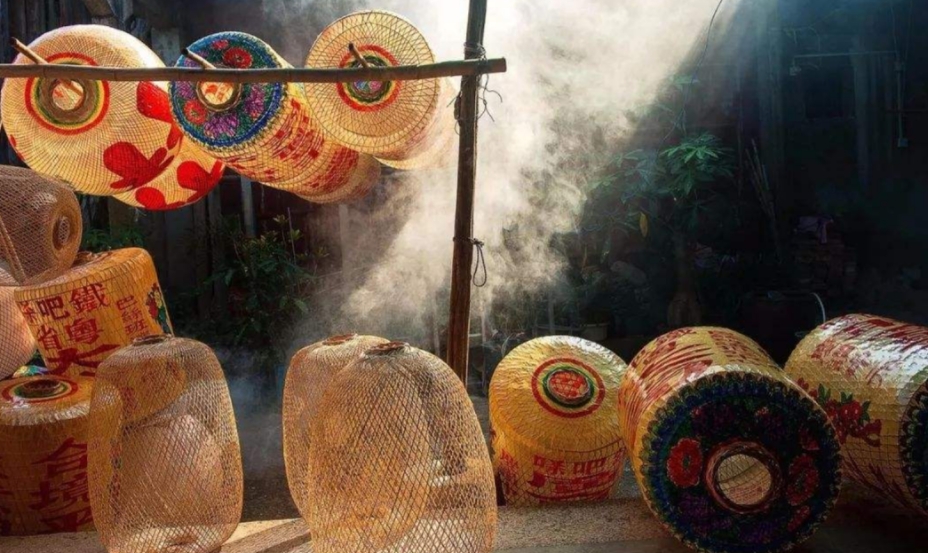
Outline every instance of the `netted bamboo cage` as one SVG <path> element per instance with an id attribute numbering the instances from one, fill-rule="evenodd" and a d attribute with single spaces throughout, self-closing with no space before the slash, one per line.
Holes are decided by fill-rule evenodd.
<path id="1" fill-rule="evenodd" d="M 402 343 L 387 343 L 370 349 L 334 377 L 324 393 L 315 418 L 310 423 L 311 444 L 306 491 L 310 507 L 306 520 L 312 536 L 313 550 L 318 553 L 457 553 L 490 551 L 495 534 L 496 508 L 492 468 L 476 415 L 462 383 L 439 358 Z"/>
<path id="2" fill-rule="evenodd" d="M 319 123 L 331 137 L 346 147 L 381 158 L 405 159 L 425 140 L 439 105 L 441 87 L 439 78 L 414 81 L 360 81 L 349 83 L 310 83 L 305 85 L 307 101 Z M 359 68 L 363 63 L 348 49 L 351 44 L 367 66 L 386 67 L 434 63 L 434 55 L 423 35 L 408 21 L 397 15 L 382 11 L 362 11 L 343 17 L 326 28 L 319 36 L 308 54 L 305 66 L 319 68 Z"/>
<path id="3" fill-rule="evenodd" d="M 229 392 L 218 360 L 208 347 L 196 341 L 163 335 L 139 339 L 110 356 L 98 369 L 91 406 L 91 430 L 89 464 L 89 494 L 100 539 L 110 553 L 149 553 L 153 551 L 196 553 L 217 551 L 235 530 L 241 517 L 243 490 L 241 454 Z"/>
<path id="4" fill-rule="evenodd" d="M 7 378 L 15 372 L 32 358 L 36 350 L 36 344 L 28 326 L 23 318 L 15 301 L 13 288 L 0 287 L 0 380 Z"/>
<path id="5" fill-rule="evenodd" d="M 172 332 L 171 323 L 152 259 L 144 249 L 127 248 L 97 254 L 81 253 L 71 269 L 58 278 L 39 285 L 15 289 L 15 299 L 36 340 L 40 354 L 53 374 L 93 376 L 101 362 L 121 347 L 130 344 L 135 338 Z"/>
<path id="6" fill-rule="evenodd" d="M 130 192 L 116 195 L 115 199 L 134 207 L 157 211 L 172 210 L 194 204 L 208 194 L 221 180 L 224 170 L 224 164 L 206 153 L 189 140 L 185 140 L 180 151 L 171 164 L 163 173 L 149 183 Z"/>
<path id="7" fill-rule="evenodd" d="M 870 315 L 848 315 L 830 321 L 816 329 L 799 344 L 786 365 L 786 372 L 814 397 L 832 420 L 843 447 L 845 472 L 849 478 L 888 497 L 900 505 L 928 516 L 928 328 Z"/>
<path id="8" fill-rule="evenodd" d="M 283 395 L 283 446 L 286 471 L 289 488 L 294 501 L 300 513 L 304 515 L 309 512 L 309 503 L 314 499 L 307 495 L 308 464 L 311 446 L 310 433 L 311 422 L 315 419 L 323 393 L 335 375 L 371 347 L 388 342 L 379 337 L 351 334 L 334 336 L 301 349 L 293 357 L 288 368 Z"/>
<path id="9" fill-rule="evenodd" d="M 89 431 L 88 419 L 90 408 L 92 379 L 43 376 L 0 381 L 0 497 L 0 536 L 88 531 L 93 529 L 93 519 L 88 498 L 87 462 Z"/>
<path id="10" fill-rule="evenodd" d="M 494 372 L 490 386 L 489 401 L 495 469 L 499 476 L 507 505 L 520 506 L 559 502 L 599 500 L 609 498 L 624 464 L 624 451 L 615 414 L 617 407 L 617 391 L 626 366 L 621 358 L 598 344 L 575 337 L 552 336 L 533 340 L 519 346 L 506 356 Z"/>
<path id="11" fill-rule="evenodd" d="M 765 351 L 749 338 L 727 329 L 706 327 L 675 330 L 648 344 L 631 363 L 619 393 L 619 419 L 633 469 L 646 502 L 664 526 L 686 544 L 698 550 L 719 553 L 751 551 L 760 553 L 788 550 L 809 537 L 827 516 L 835 501 L 841 480 L 841 449 L 835 430 L 824 412 L 809 395 L 787 378 Z"/>
<path id="12" fill-rule="evenodd" d="M 181 147 L 182 135 L 172 122 L 165 83 L 27 78 L 5 80 L 1 96 L 2 119 L 11 145 L 28 166 L 42 174 L 64 180 L 78 192 L 107 196 L 127 192 L 151 182 L 169 166 Z M 75 25 L 61 28 L 45 33 L 28 46 L 48 63 L 122 67 L 163 67 L 163 62 L 145 44 L 126 32 L 102 25 Z M 19 54 L 13 63 L 29 64 L 34 62 Z"/>
<path id="13" fill-rule="evenodd" d="M 0 286 L 10 286 L 35 284 L 55 278 L 67 270 L 73 263 L 78 252 L 82 234 L 82 223 L 80 207 L 75 194 L 61 183 L 45 178 L 31 170 L 8 166 L 0 166 Z"/>

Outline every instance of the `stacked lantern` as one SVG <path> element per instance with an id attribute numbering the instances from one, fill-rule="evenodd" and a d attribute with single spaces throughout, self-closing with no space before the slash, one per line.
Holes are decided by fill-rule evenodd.
<path id="1" fill-rule="evenodd" d="M 617 408 L 617 392 L 625 364 L 618 356 L 599 345 L 579 338 L 555 336 L 536 339 L 516 347 L 496 368 L 490 387 L 490 421 L 492 426 L 495 467 L 500 478 L 504 497 L 508 505 L 533 505 L 554 502 L 604 499 L 610 496 L 619 476 L 624 459 L 615 412 Z"/>
<path id="2" fill-rule="evenodd" d="M 787 363 L 786 372 L 811 394 L 831 417 L 844 448 L 845 471 L 850 478 L 892 499 L 900 505 L 928 515 L 928 328 L 870 315 L 848 315 L 831 321 L 816 329 L 799 344 Z"/>
<path id="3" fill-rule="evenodd" d="M 647 345 L 633 360 L 620 389 L 620 425 L 638 483 L 650 508 L 670 531 L 688 545 L 703 551 L 722 552 L 750 551 L 769 552 L 785 550 L 808 538 L 834 505 L 841 478 L 841 452 L 837 436 L 826 415 L 808 394 L 791 382 L 757 344 L 734 331 L 718 328 L 688 328 L 670 332 Z"/>
<path id="4" fill-rule="evenodd" d="M 88 496 L 87 463 L 89 430 L 88 425 L 91 391 L 91 379 L 44 376 L 0 381 L 0 455 L 0 535 L 27 535 L 57 532 L 72 532 L 92 530 L 93 522 Z"/>
<path id="5" fill-rule="evenodd" d="M 283 396 L 283 444 L 287 478 L 292 497 L 301 514 L 306 515 L 309 511 L 309 504 L 314 499 L 306 494 L 306 482 L 311 443 L 310 436 L 310 425 L 316 416 L 322 395 L 335 375 L 371 347 L 385 343 L 387 340 L 377 337 L 352 334 L 332 337 L 301 349 L 292 359 L 287 373 Z"/>
<path id="6" fill-rule="evenodd" d="M 164 299 L 151 258 L 146 251 L 135 247 L 97 254 L 82 254 L 74 266 L 60 277 L 42 284 L 17 289 L 14 296 L 37 342 L 39 350 L 52 373 L 93 376 L 101 361 L 138 337 L 172 332 Z"/>
<path id="7" fill-rule="evenodd" d="M 310 423 L 311 444 L 306 494 L 311 500 L 306 518 L 313 541 L 313 550 L 322 553 L 424 552 L 483 553 L 491 550 L 496 524 L 496 511 L 492 469 L 478 421 L 464 387 L 447 365 L 432 355 L 400 343 L 387 343 L 371 349 L 334 376 L 324 393 L 315 418 Z"/>
<path id="8" fill-rule="evenodd" d="M 140 339 L 111 356 L 100 367 L 91 404 L 90 497 L 100 538 L 110 552 L 141 553 L 152 551 L 200 552 L 217 550 L 235 530 L 241 514 L 243 484 L 240 448 L 230 398 L 221 367 L 211 350 L 199 342 L 167 336 Z"/>

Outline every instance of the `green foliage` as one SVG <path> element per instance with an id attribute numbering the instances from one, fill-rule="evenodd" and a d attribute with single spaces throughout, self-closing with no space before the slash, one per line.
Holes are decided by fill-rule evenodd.
<path id="1" fill-rule="evenodd" d="M 102 252 L 131 247 L 142 247 L 144 242 L 144 238 L 140 230 L 135 227 L 121 227 L 114 230 L 86 229 L 82 238 L 81 250 L 95 252 Z"/>

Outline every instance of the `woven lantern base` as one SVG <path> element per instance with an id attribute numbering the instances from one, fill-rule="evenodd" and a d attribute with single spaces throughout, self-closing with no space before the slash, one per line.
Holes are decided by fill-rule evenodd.
<path id="1" fill-rule="evenodd" d="M 13 289 L 0 287 L 0 380 L 7 378 L 15 372 L 32 358 L 36 349 L 36 345 L 28 326 L 22 316 L 14 300 Z"/>
<path id="2" fill-rule="evenodd" d="M 518 506 L 557 502 L 599 500 L 609 497 L 620 473 L 624 458 L 616 415 L 617 392 L 625 366 L 624 361 L 602 346 L 579 338 L 555 336 L 536 339 L 518 346 L 497 366 L 490 387 L 490 420 L 492 428 L 495 468 L 500 477 L 507 504 Z"/>
<path id="3" fill-rule="evenodd" d="M 845 472 L 847 476 L 907 508 L 928 516 L 928 328 L 870 315 L 848 315 L 828 322 L 809 334 L 794 351 L 786 366 L 786 372 L 811 394 L 827 412 L 835 426 L 845 454 Z"/>
<path id="4" fill-rule="evenodd" d="M 170 166 L 158 177 L 151 182 L 128 193 L 116 195 L 116 199 L 130 206 L 157 211 L 172 210 L 194 204 L 208 194 L 221 180 L 224 170 L 224 165 L 201 150 L 190 141 L 185 141 L 181 150 Z"/>
<path id="5" fill-rule="evenodd" d="M 16 167 L 0 166 L 0 286 L 29 285 L 43 282 L 58 277 L 72 265 L 77 254 L 82 234 L 82 221 L 80 207 L 75 194 L 63 184 L 43 177 L 32 171 Z"/>
<path id="6" fill-rule="evenodd" d="M 755 342 L 730 330 L 717 328 L 686 328 L 666 334 L 645 347 L 632 362 L 620 390 L 620 421 L 638 483 L 651 510 L 676 537 L 697 550 L 713 552 L 770 552 L 787 550 L 809 537 L 831 509 L 839 490 L 841 453 L 837 437 L 823 410 L 804 392 L 791 382 Z"/>
<path id="7" fill-rule="evenodd" d="M 87 493 L 88 420 L 92 379 L 43 376 L 0 381 L 0 503 L 0 535 L 29 535 L 50 533 L 87 531 L 93 529 L 93 519 Z"/>
<path id="8" fill-rule="evenodd" d="M 491 550 L 496 526 L 496 511 L 492 469 L 475 412 L 462 384 L 446 364 L 432 355 L 400 343 L 389 343 L 374 347 L 336 375 L 324 393 L 315 419 L 311 423 L 311 442 L 307 497 L 311 499 L 307 521 L 313 540 L 313 550 L 318 553 L 428 552 L 457 553 L 483 553 Z"/>
<path id="9" fill-rule="evenodd" d="M 319 159 L 318 169 L 291 181 L 271 184 L 272 187 L 290 192 L 315 203 L 338 203 L 363 198 L 379 182 L 381 174 L 381 164 L 373 157 L 350 150 L 329 141 L 323 146 Z"/>

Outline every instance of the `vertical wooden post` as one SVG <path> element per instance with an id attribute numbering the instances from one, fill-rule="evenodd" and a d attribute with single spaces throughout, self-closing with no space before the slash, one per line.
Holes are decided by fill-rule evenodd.
<path id="1" fill-rule="evenodd" d="M 458 119 L 460 130 L 460 139 L 457 194 L 454 231 L 454 247 L 452 273 L 449 330 L 447 356 L 448 363 L 466 386 L 467 382 L 473 251 L 473 230 L 477 145 L 479 76 L 463 77 L 458 108 Z M 487 0 L 470 0 L 468 24 L 465 51 L 465 59 L 477 59 L 483 56 L 482 45 L 486 18 Z"/>

